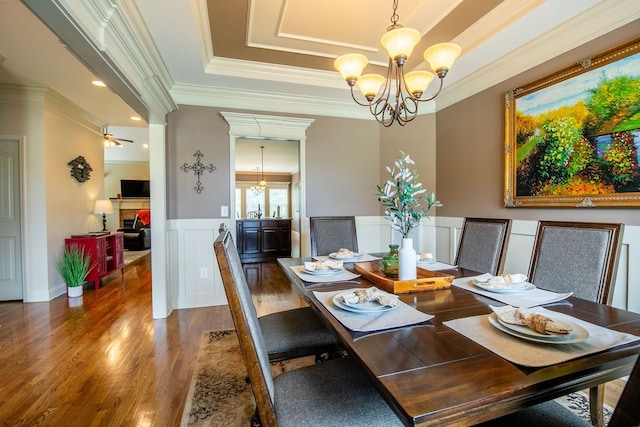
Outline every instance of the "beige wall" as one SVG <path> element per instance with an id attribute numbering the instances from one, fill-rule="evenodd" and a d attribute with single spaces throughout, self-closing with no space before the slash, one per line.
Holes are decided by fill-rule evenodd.
<path id="1" fill-rule="evenodd" d="M 65 292 L 66 288 L 53 263 L 63 246 L 65 237 L 101 228 L 101 223 L 98 217 L 92 213 L 95 199 L 103 198 L 104 153 L 100 128 L 84 121 L 78 109 L 72 107 L 56 93 L 42 88 L 15 86 L 0 86 L 0 135 L 7 135 L 21 140 L 21 167 L 23 220 L 22 227 L 24 256 L 23 263 L 25 287 L 24 302 L 47 301 Z M 90 180 L 80 184 L 70 176 L 70 168 L 67 163 L 81 154 L 93 168 Z"/>
<path id="2" fill-rule="evenodd" d="M 337 215 L 376 216 L 380 214 L 380 205 L 375 196 L 376 184 L 381 183 L 385 166 L 393 163 L 399 149 L 410 153 L 418 164 L 418 170 L 425 184 L 431 191 L 435 191 L 435 118 L 433 114 L 421 116 L 410 126 L 385 130 L 376 121 L 314 116 L 314 121 L 306 131 L 305 151 L 306 175 L 306 213 L 307 217 Z M 211 107 L 181 106 L 178 110 L 168 115 L 167 168 L 168 219 L 180 219 L 219 218 L 220 205 L 230 205 L 229 182 L 229 127 L 220 115 L 221 109 Z M 193 154 L 199 148 L 204 154 L 203 163 L 213 163 L 217 169 L 210 175 L 207 171 L 200 179 L 205 188 L 200 195 L 192 189 L 195 183 L 194 173 L 185 173 L 178 168 L 186 162 L 193 163 Z"/>
<path id="3" fill-rule="evenodd" d="M 104 169 L 104 192 L 105 198 L 116 198 L 117 194 L 121 193 L 120 180 L 122 179 L 139 180 L 149 180 L 149 166 L 148 162 L 128 162 L 126 163 L 117 163 L 105 164 Z"/>
<path id="4" fill-rule="evenodd" d="M 640 36 L 640 20 L 630 24 L 573 50 L 478 94 L 438 112 L 436 122 L 437 150 L 437 194 L 444 206 L 438 209 L 438 216 L 455 217 L 475 216 L 496 217 L 505 217 L 524 220 L 548 219 L 621 222 L 631 225 L 640 225 L 640 215 L 637 209 L 617 209 L 601 208 L 595 209 L 505 208 L 503 203 L 504 181 L 504 95 L 506 91 L 526 84 L 574 64 L 580 60 Z"/>

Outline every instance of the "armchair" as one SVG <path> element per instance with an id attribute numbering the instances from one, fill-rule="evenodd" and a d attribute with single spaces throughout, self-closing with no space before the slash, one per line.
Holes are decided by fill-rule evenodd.
<path id="1" fill-rule="evenodd" d="M 117 230 L 124 233 L 123 240 L 124 249 L 131 250 L 138 250 L 149 249 L 151 245 L 150 214 L 150 210 L 138 210 L 132 226 L 131 228 L 122 228 Z"/>

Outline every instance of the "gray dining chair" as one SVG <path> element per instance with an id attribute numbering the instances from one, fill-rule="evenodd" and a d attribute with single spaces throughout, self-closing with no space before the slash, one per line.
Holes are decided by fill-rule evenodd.
<path id="1" fill-rule="evenodd" d="M 455 263 L 458 267 L 472 270 L 483 273 L 488 273 L 495 275 L 502 273 L 502 271 L 506 255 L 512 219 L 478 218 L 465 218 L 455 259 Z"/>
<path id="2" fill-rule="evenodd" d="M 286 372 L 272 378 L 265 341 L 251 296 L 238 253 L 228 230 L 223 230 L 214 242 L 215 253 L 253 393 L 256 401 L 259 420 L 262 426 L 296 426 L 307 425 L 330 426 L 393 426 L 402 424 L 363 371 L 348 358 L 338 358 Z"/>
<path id="3" fill-rule="evenodd" d="M 478 425 L 475 427 L 509 427 L 513 426 L 524 427 L 558 426 L 569 427 L 592 427 L 592 425 L 555 401 L 551 401 L 529 408 Z M 607 427 L 621 427 L 640 426 L 640 390 L 640 358 L 637 359 Z"/>
<path id="4" fill-rule="evenodd" d="M 307 306 L 273 313 L 261 316 L 258 319 L 264 338 L 269 360 L 273 362 L 314 355 L 317 360 L 325 356 L 333 357 L 340 348 L 335 336 L 322 322 L 316 315 L 311 308 Z M 222 223 L 218 232 L 228 232 L 226 225 Z M 232 241 L 230 234 L 228 239 Z"/>
<path id="5" fill-rule="evenodd" d="M 538 287 L 556 292 L 572 292 L 575 297 L 609 305 L 612 296 L 621 245 L 621 237 L 624 226 L 619 223 L 574 222 L 566 221 L 539 221 L 528 274 L 529 281 Z M 590 388 L 589 394 L 591 422 L 596 426 L 603 426 L 604 384 Z M 535 406 L 528 410 L 532 418 L 537 411 L 547 413 L 550 403 Z"/>
<path id="6" fill-rule="evenodd" d="M 328 255 L 342 248 L 348 249 L 354 252 L 358 252 L 358 247 L 355 217 L 351 216 L 334 216 L 332 217 L 310 217 L 310 224 L 311 256 L 321 256 Z"/>
<path id="7" fill-rule="evenodd" d="M 620 223 L 554 221 L 539 221 L 528 276 L 530 282 L 541 288 L 557 292 L 573 292 L 573 296 L 591 301 L 607 304 L 611 302 L 617 269 L 624 225 Z M 590 388 L 590 410 L 592 424 L 598 427 L 603 426 L 604 384 Z"/>
<path id="8" fill-rule="evenodd" d="M 612 297 L 612 286 L 615 281 L 624 225 L 619 223 L 574 222 L 562 221 L 539 221 L 528 274 L 530 282 L 541 288 L 558 292 L 572 292 L 576 297 L 609 305 Z"/>

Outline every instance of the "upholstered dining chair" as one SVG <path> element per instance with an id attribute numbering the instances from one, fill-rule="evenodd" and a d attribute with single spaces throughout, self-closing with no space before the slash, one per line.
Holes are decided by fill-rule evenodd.
<path id="1" fill-rule="evenodd" d="M 333 355 L 340 347 L 335 336 L 321 321 L 315 314 L 311 308 L 307 306 L 273 313 L 259 317 L 258 321 L 263 332 L 266 348 L 270 361 L 280 361 L 300 357 L 314 355 L 317 359 L 325 353 Z M 219 229 L 220 233 L 228 231 L 227 227 L 223 223 Z M 231 235 L 227 238 L 233 243 Z"/>
<path id="2" fill-rule="evenodd" d="M 310 217 L 310 224 L 311 256 L 321 256 L 336 252 L 342 248 L 348 249 L 354 252 L 358 251 L 357 235 L 356 230 L 355 217 L 351 216 L 336 216 L 332 217 Z"/>
<path id="3" fill-rule="evenodd" d="M 515 413 L 487 422 L 478 425 L 475 427 L 509 427 L 513 426 L 524 427 L 556 426 L 571 427 L 592 427 L 592 425 L 555 401 L 550 401 L 530 408 L 524 409 Z M 607 427 L 627 427 L 640 425 L 640 389 L 640 358 L 638 357 Z"/>
<path id="4" fill-rule="evenodd" d="M 612 296 L 612 286 L 615 280 L 621 244 L 621 236 L 624 228 L 623 224 L 615 223 L 552 221 L 539 221 L 534 244 L 528 275 L 530 282 L 541 288 L 557 292 L 572 292 L 575 297 L 606 304 L 610 303 Z M 591 422 L 596 426 L 603 426 L 604 384 L 589 389 Z M 546 412 L 549 403 L 530 408 L 529 412 L 533 414 L 537 411 Z"/>
<path id="5" fill-rule="evenodd" d="M 266 346 L 237 250 L 228 230 L 223 230 L 214 243 L 215 253 L 249 379 L 256 402 L 258 415 L 262 426 L 298 426 L 302 425 L 343 426 L 390 426 L 402 424 L 361 369 L 348 358 L 337 358 L 321 363 L 289 371 L 272 378 Z"/>
<path id="6" fill-rule="evenodd" d="M 477 218 L 465 218 L 455 260 L 455 263 L 458 267 L 495 275 L 501 273 L 506 255 L 510 229 L 511 227 L 511 219 Z"/>
<path id="7" fill-rule="evenodd" d="M 575 297 L 606 304 L 611 302 L 621 246 L 621 241 L 624 225 L 619 223 L 548 221 L 539 221 L 528 275 L 530 282 L 541 288 L 558 292 L 572 292 Z M 598 427 L 603 425 L 604 384 L 590 388 L 590 410 L 592 423 Z"/>
<path id="8" fill-rule="evenodd" d="M 615 281 L 621 244 L 621 236 L 625 225 L 616 223 L 575 222 L 557 221 L 539 221 L 528 274 L 530 282 L 541 288 L 558 292 L 573 292 L 576 297 L 609 305 L 612 297 L 612 285 Z"/>

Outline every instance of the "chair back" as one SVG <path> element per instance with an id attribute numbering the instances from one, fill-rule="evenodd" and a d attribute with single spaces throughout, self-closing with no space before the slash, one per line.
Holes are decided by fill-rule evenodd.
<path id="1" fill-rule="evenodd" d="M 351 216 L 337 216 L 333 217 L 310 217 L 310 224 L 311 256 L 323 256 L 335 252 L 342 248 L 348 249 L 354 252 L 358 251 L 357 235 L 356 230 L 355 217 Z"/>
<path id="2" fill-rule="evenodd" d="M 612 284 L 615 280 L 621 244 L 621 236 L 624 225 L 616 223 L 568 222 L 560 221 L 539 221 L 529 271 L 529 281 L 539 287 L 558 292 L 573 292 L 576 297 L 609 305 L 612 295 Z"/>
<path id="3" fill-rule="evenodd" d="M 258 321 L 257 315 L 238 253 L 230 232 L 226 227 L 220 226 L 220 234 L 214 243 L 214 248 L 225 291 L 241 349 L 262 424 L 266 426 L 277 426 L 273 404 L 274 400 L 274 385 L 270 369 L 270 365 L 265 343 Z"/>
<path id="4" fill-rule="evenodd" d="M 619 399 L 613 414 L 608 424 L 608 427 L 617 427 L 640 426 L 640 405 L 637 403 L 640 402 L 640 356 L 636 362 L 625 387 Z"/>
<path id="5" fill-rule="evenodd" d="M 465 218 L 457 252 L 455 262 L 459 267 L 472 270 L 483 273 L 489 273 L 493 275 L 501 273 L 506 255 L 509 235 L 512 219 L 474 218 Z"/>

